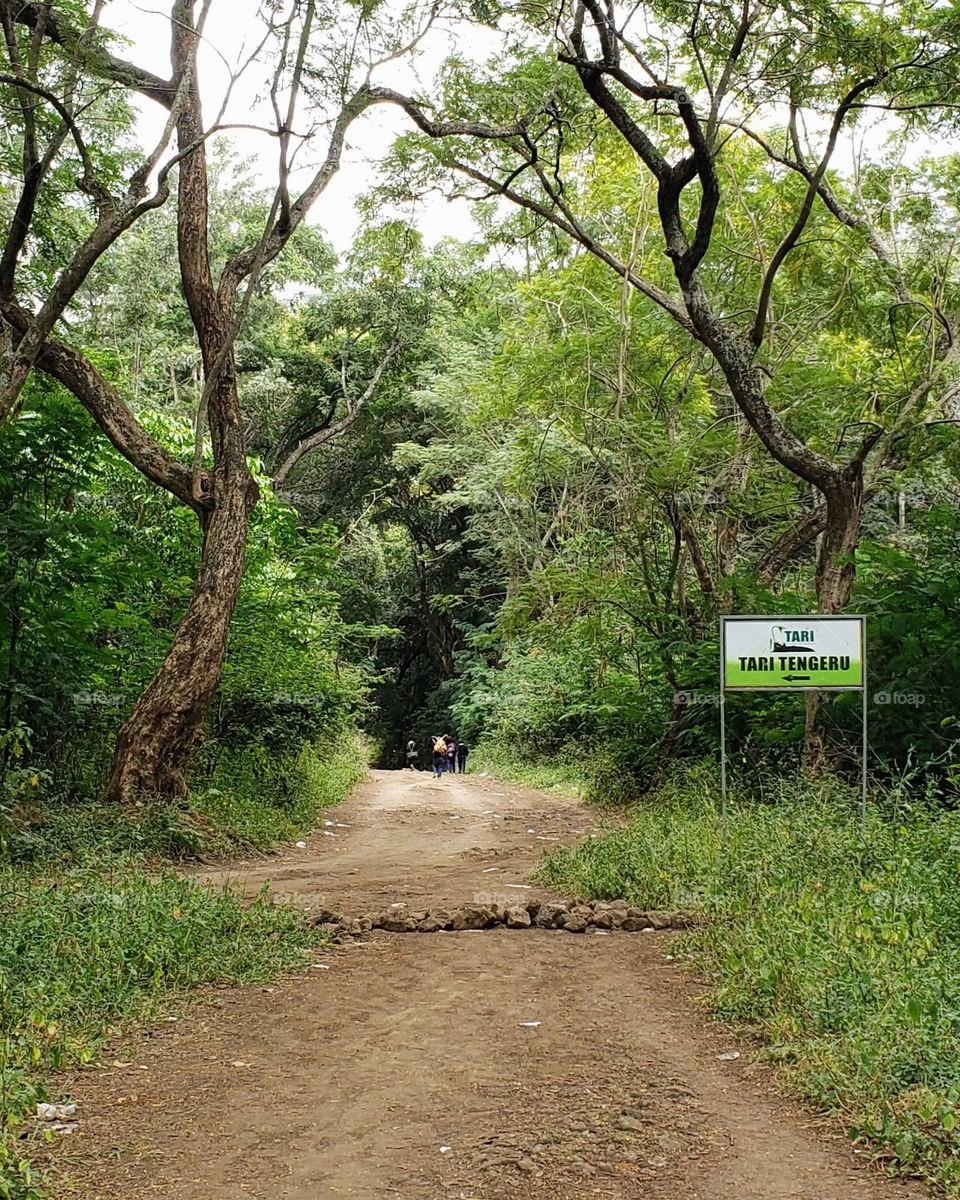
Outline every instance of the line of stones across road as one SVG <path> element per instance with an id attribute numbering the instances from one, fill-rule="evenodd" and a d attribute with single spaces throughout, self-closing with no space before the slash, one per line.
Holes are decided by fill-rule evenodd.
<path id="1" fill-rule="evenodd" d="M 494 928 L 559 930 L 571 933 L 618 931 L 628 933 L 684 928 L 694 923 L 694 914 L 686 912 L 672 913 L 642 910 L 621 900 L 580 902 L 530 900 L 524 904 L 467 904 L 453 909 L 435 908 L 415 912 L 404 905 L 395 905 L 384 911 L 355 918 L 324 909 L 315 916 L 314 923 L 335 937 L 359 937 L 373 930 L 395 933 L 430 933 L 481 930 Z"/>

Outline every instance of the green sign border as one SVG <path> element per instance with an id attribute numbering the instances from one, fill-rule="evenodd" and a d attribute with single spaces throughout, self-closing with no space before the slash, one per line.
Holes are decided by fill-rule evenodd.
<path id="1" fill-rule="evenodd" d="M 754 691 L 800 692 L 813 691 L 844 692 L 865 692 L 867 673 L 866 644 L 866 616 L 859 614 L 775 614 L 739 614 L 720 617 L 720 648 L 721 691 L 735 693 Z M 817 621 L 857 621 L 859 625 L 861 682 L 857 684 L 834 685 L 810 684 L 728 684 L 726 669 L 726 631 L 728 623 L 743 621 L 766 621 L 775 622 L 779 620 L 788 622 Z"/>

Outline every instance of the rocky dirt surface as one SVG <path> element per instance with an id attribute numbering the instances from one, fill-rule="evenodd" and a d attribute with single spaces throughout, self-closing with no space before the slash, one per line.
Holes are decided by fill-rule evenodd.
<path id="1" fill-rule="evenodd" d="M 374 929 L 306 957 L 304 972 L 271 986 L 210 992 L 71 1082 L 78 1109 L 76 1132 L 61 1141 L 62 1196 L 71 1200 L 320 1200 L 327 1197 L 426 1200 L 578 1200 L 589 1197 L 661 1200 L 919 1200 L 921 1188 L 887 1181 L 861 1163 L 828 1126 L 774 1093 L 766 1070 L 702 1013 L 695 986 L 669 954 L 670 933 L 653 930 L 510 928 L 497 922 L 492 928 L 407 936 Z M 507 788 L 489 780 L 377 772 L 305 847 L 205 876 L 255 892 L 263 885 L 316 911 L 359 914 L 405 905 L 415 911 L 471 905 L 515 907 L 552 899 L 526 879 L 544 845 L 588 833 L 592 817 L 570 799 Z"/>

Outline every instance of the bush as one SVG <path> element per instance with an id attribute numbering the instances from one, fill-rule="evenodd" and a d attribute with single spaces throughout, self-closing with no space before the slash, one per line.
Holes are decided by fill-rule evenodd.
<path id="1" fill-rule="evenodd" d="M 618 898 L 649 908 L 699 907 L 709 921 L 684 939 L 711 982 L 713 1007 L 719 1016 L 753 1026 L 802 1091 L 845 1120 L 853 1137 L 872 1143 L 904 1172 L 925 1174 L 960 1196 L 960 895 L 955 885 L 960 869 L 960 815 L 890 796 L 872 810 L 862 837 L 856 791 L 830 779 L 802 784 L 779 781 L 769 784 L 764 799 L 732 796 L 727 849 L 722 846 L 716 775 L 708 767 L 672 780 L 657 800 L 638 810 L 629 824 L 575 847 L 553 851 L 540 871 L 542 880 L 584 897 Z"/>
<path id="2" fill-rule="evenodd" d="M 557 790 L 570 795 L 580 795 L 583 784 L 583 765 L 574 757 L 559 757 L 533 762 L 519 759 L 502 746 L 488 742 L 480 745 L 469 757 L 469 770 L 474 773 L 485 772 L 511 784 L 544 790 Z"/>
<path id="3" fill-rule="evenodd" d="M 281 841 L 291 840 L 313 826 L 322 808 L 342 802 L 365 773 L 369 749 L 361 737 L 351 730 L 322 741 L 303 744 L 299 750 L 276 757 L 257 742 L 233 750 L 215 743 L 200 756 L 198 786 L 185 806 L 146 801 L 133 812 L 94 800 L 68 799 L 54 796 L 8 827 L 5 841 L 0 830 L 0 859 L 23 863 L 108 861 L 113 855 L 142 860 L 179 861 L 200 858 L 226 857 L 238 850 L 264 850 Z"/>
<path id="4" fill-rule="evenodd" d="M 195 807 L 210 822 L 215 833 L 210 842 L 227 853 L 239 844 L 262 849 L 278 841 L 289 840 L 315 825 L 321 809 L 341 802 L 365 775 L 370 749 L 358 734 L 349 730 L 334 738 L 303 743 L 299 751 L 276 755 L 257 742 L 237 751 L 223 752 L 209 774 L 210 785 L 194 794 Z"/>

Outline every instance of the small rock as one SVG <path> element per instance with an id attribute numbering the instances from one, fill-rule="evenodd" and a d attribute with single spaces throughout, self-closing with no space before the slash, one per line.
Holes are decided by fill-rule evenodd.
<path id="1" fill-rule="evenodd" d="M 359 923 L 361 932 L 365 933 L 370 931 L 374 926 L 374 918 L 368 915 L 367 915 L 360 918 Z"/>
<path id="2" fill-rule="evenodd" d="M 527 910 L 532 919 L 536 918 L 542 906 L 542 902 L 539 900 L 529 900 L 526 905 Z"/>
<path id="3" fill-rule="evenodd" d="M 622 921 L 621 928 L 626 932 L 638 932 L 647 929 L 652 929 L 652 924 L 646 916 L 633 917 L 628 915 Z"/>
<path id="4" fill-rule="evenodd" d="M 424 933 L 434 933 L 442 931 L 447 927 L 445 923 L 437 917 L 433 915 L 429 915 L 419 922 L 419 932 Z"/>
<path id="5" fill-rule="evenodd" d="M 63 1121 L 75 1115 L 77 1108 L 76 1104 L 65 1104 L 61 1105 L 49 1103 L 38 1103 L 36 1109 L 36 1118 L 43 1121 Z"/>
<path id="6" fill-rule="evenodd" d="M 591 923 L 595 928 L 608 930 L 613 928 L 613 915 L 609 909 L 599 911 L 595 910 Z"/>
<path id="7" fill-rule="evenodd" d="M 481 930 L 497 922 L 495 916 L 487 906 L 470 905 L 453 911 L 450 928 L 455 931 Z"/>
<path id="8" fill-rule="evenodd" d="M 524 1173 L 530 1174 L 536 1171 L 536 1163 L 530 1158 L 526 1156 L 520 1158 L 516 1164 L 518 1170 Z"/>
<path id="9" fill-rule="evenodd" d="M 569 915 L 569 909 L 567 904 L 562 902 L 546 902 L 540 908 L 537 914 L 535 922 L 538 927 L 551 929 L 560 928 Z"/>
<path id="10" fill-rule="evenodd" d="M 531 916 L 529 912 L 526 908 L 517 906 L 506 909 L 505 916 L 505 924 L 510 928 L 522 928 L 529 927 L 532 923 Z"/>
<path id="11" fill-rule="evenodd" d="M 588 926 L 588 918 L 578 913 L 570 913 L 563 922 L 562 928 L 567 932 L 576 933 L 584 933 Z"/>
<path id="12" fill-rule="evenodd" d="M 617 899 L 610 903 L 610 907 L 612 910 L 627 911 L 629 906 L 625 900 L 621 899 Z"/>
<path id="13" fill-rule="evenodd" d="M 388 932 L 398 933 L 417 932 L 417 921 L 410 915 L 399 912 L 383 913 L 376 926 Z"/>
<path id="14" fill-rule="evenodd" d="M 673 922 L 672 915 L 664 912 L 651 912 L 647 914 L 651 924 L 655 930 L 664 930 L 672 928 Z"/>
<path id="15" fill-rule="evenodd" d="M 624 1114 L 618 1120 L 617 1125 L 619 1129 L 632 1132 L 641 1132 L 645 1128 L 643 1122 L 634 1117 Z"/>

